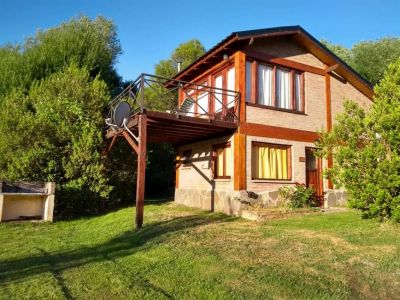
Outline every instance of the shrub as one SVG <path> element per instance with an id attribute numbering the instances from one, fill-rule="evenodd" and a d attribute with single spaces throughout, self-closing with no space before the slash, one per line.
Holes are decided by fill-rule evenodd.
<path id="1" fill-rule="evenodd" d="M 319 154 L 325 157 L 333 154 L 334 166 L 327 173 L 337 186 L 344 186 L 350 195 L 349 206 L 362 210 L 364 217 L 368 218 L 375 217 L 381 219 L 390 219 L 400 223 L 400 106 L 400 57 L 396 62 L 390 65 L 383 79 L 375 88 L 374 102 L 367 112 L 353 102 L 348 101 L 345 105 L 345 112 L 337 117 L 337 121 L 332 131 L 322 133 L 318 146 L 322 149 Z"/>
<path id="2" fill-rule="evenodd" d="M 314 195 L 314 191 L 312 188 L 308 188 L 303 184 L 299 184 L 294 187 L 288 186 L 281 187 L 279 190 L 280 197 L 284 199 L 290 208 L 298 208 L 313 207 L 317 206 Z"/>

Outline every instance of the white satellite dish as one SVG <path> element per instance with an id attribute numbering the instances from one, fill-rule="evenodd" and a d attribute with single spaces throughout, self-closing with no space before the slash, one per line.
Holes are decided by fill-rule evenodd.
<path id="1" fill-rule="evenodd" d="M 119 103 L 118 103 L 113 112 L 113 117 L 112 115 L 113 121 L 112 119 L 113 123 L 114 124 L 120 128 L 124 126 L 124 119 L 129 120 L 129 119 L 131 115 L 131 107 L 128 102 L 123 101 Z"/>

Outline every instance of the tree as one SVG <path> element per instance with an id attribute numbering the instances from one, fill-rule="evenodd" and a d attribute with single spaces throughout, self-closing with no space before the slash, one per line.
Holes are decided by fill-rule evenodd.
<path id="1" fill-rule="evenodd" d="M 114 24 L 101 16 L 93 20 L 83 16 L 44 31 L 40 31 L 20 44 L 4 46 L 0 48 L 0 101 L 2 109 L 0 113 L 0 177 L 9 180 L 22 180 L 55 181 L 57 184 L 55 209 L 57 217 L 96 212 L 101 208 L 119 200 L 113 199 L 112 186 L 120 184 L 120 166 L 110 164 L 101 157 L 103 146 L 104 113 L 111 94 L 120 87 L 121 81 L 115 69 L 117 58 L 121 51 Z M 132 167 L 123 180 L 130 180 L 133 176 L 134 172 Z"/>
<path id="2" fill-rule="evenodd" d="M 89 70 L 72 65 L 59 71 L 40 81 L 35 81 L 27 93 L 21 90 L 16 90 L 8 95 L 3 102 L 0 114 L 0 178 L 12 180 L 57 181 L 57 204 L 56 208 L 58 215 L 98 211 L 99 207 L 99 200 L 107 198 L 111 190 L 107 177 L 105 166 L 100 154 L 103 147 L 102 131 L 103 127 L 103 112 L 109 100 L 109 95 L 106 83 L 97 76 L 92 81 Z"/>
<path id="3" fill-rule="evenodd" d="M 340 58 L 346 63 L 351 66 L 353 63 L 353 55 L 351 49 L 349 49 L 340 45 L 331 43 L 330 41 L 325 40 L 321 40 L 321 43 L 325 46 Z"/>
<path id="4" fill-rule="evenodd" d="M 115 25 L 110 21 L 102 17 L 91 20 L 85 16 L 74 19 L 57 27 L 42 31 L 38 31 L 35 36 L 27 38 L 24 43 L 15 45 L 6 45 L 0 48 L 0 99 L 12 89 L 17 88 L 28 90 L 33 81 L 43 79 L 55 72 L 72 63 L 79 67 L 85 67 L 89 72 L 92 79 L 98 76 L 107 83 L 108 88 L 112 90 L 118 87 L 120 83 L 120 78 L 117 73 L 114 66 L 121 49 L 117 36 Z"/>
<path id="5" fill-rule="evenodd" d="M 193 39 L 179 45 L 172 53 L 170 58 L 160 61 L 155 67 L 155 74 L 159 76 L 170 78 L 177 74 L 178 70 L 177 63 L 181 62 L 182 69 L 185 68 L 205 53 L 205 49 L 199 40 Z"/>
<path id="6" fill-rule="evenodd" d="M 400 57 L 400 38 L 382 38 L 375 41 L 365 41 L 357 43 L 350 49 L 347 48 L 340 45 L 333 44 L 325 40 L 321 41 L 325 46 L 352 67 L 366 79 L 375 85 L 383 78 L 384 72 L 390 64 Z"/>
<path id="7" fill-rule="evenodd" d="M 378 83 L 383 77 L 384 73 L 388 66 L 400 57 L 400 38 L 382 38 L 375 41 L 366 41 L 355 44 L 352 49 L 353 57 L 353 66 L 359 73 L 374 85 Z"/>
<path id="8" fill-rule="evenodd" d="M 377 217 L 383 219 L 391 219 L 400 223 L 400 58 L 395 62 L 391 64 L 385 73 L 384 77 L 375 88 L 375 95 L 373 104 L 368 112 L 360 108 L 356 103 L 349 101 L 345 103 L 345 112 L 337 117 L 337 122 L 331 132 L 323 132 L 318 144 L 322 149 L 320 154 L 327 157 L 333 153 L 334 161 L 334 167 L 327 172 L 337 185 L 344 186 L 349 193 L 350 197 L 349 203 L 351 207 L 362 209 L 364 217 Z"/>

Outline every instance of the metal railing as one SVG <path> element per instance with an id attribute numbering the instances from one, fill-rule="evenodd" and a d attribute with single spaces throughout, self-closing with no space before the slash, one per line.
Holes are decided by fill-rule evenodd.
<path id="1" fill-rule="evenodd" d="M 109 111 L 111 115 L 113 110 L 120 102 L 126 101 L 130 105 L 132 115 L 138 112 L 142 112 L 146 110 L 153 111 L 161 111 L 173 114 L 194 117 L 237 123 L 239 122 L 240 98 L 240 92 L 218 88 L 204 84 L 200 84 L 172 79 L 154 75 L 146 74 L 142 74 L 109 103 Z M 181 103 L 178 103 L 178 99 L 181 99 Z"/>

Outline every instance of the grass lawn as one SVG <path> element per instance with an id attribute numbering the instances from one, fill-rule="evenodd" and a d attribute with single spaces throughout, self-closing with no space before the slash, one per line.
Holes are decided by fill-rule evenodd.
<path id="1" fill-rule="evenodd" d="M 5 223 L 0 225 L 0 299 L 30 298 L 106 299 L 219 298 L 278 298 L 282 299 L 307 298 L 371 298 L 394 299 L 400 297 L 400 227 L 392 224 L 360 219 L 358 212 L 350 212 L 324 215 L 316 214 L 257 223 L 214 213 L 208 213 L 170 203 L 153 203 L 145 206 L 145 227 L 139 232 L 132 231 L 134 216 L 132 208 L 124 209 L 103 216 L 51 224 L 23 222 L 19 223 Z"/>

